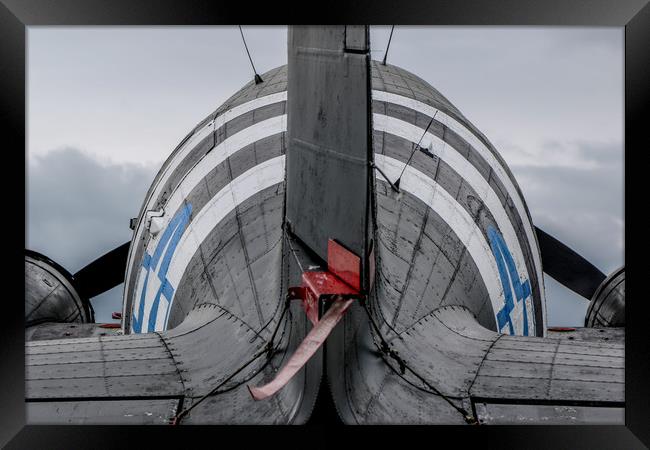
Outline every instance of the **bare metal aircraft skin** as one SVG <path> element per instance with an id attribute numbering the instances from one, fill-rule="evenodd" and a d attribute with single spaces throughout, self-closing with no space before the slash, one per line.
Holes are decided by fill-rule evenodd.
<path id="1" fill-rule="evenodd" d="M 169 156 L 148 192 L 134 227 L 132 243 L 108 256 L 126 266 L 121 330 L 97 327 L 83 301 L 96 294 L 92 282 L 101 272 L 99 264 L 73 275 L 51 269 L 48 273 L 61 287 L 50 320 L 44 316 L 28 328 L 26 391 L 28 423 L 297 424 L 308 422 L 318 396 L 330 396 L 342 422 L 352 424 L 623 423 L 624 381 L 624 269 L 606 277 L 565 246 L 535 228 L 518 185 L 505 162 L 487 139 L 442 95 L 422 79 L 398 67 L 370 60 L 367 26 L 289 27 L 289 65 L 271 70 L 243 88 L 197 126 Z M 294 297 L 310 290 L 309 275 L 347 279 L 335 270 L 330 240 L 343 249 L 344 262 L 359 260 L 356 288 L 322 347 L 273 394 L 262 400 L 253 399 L 251 387 L 266 385 L 295 360 L 319 326 Z M 585 325 L 608 328 L 547 331 L 543 270 L 586 297 L 594 297 Z M 30 256 L 26 277 L 29 305 L 38 305 L 52 287 L 39 281 L 48 267 Z M 322 320 L 345 295 L 335 289 L 330 299 L 317 305 Z"/>

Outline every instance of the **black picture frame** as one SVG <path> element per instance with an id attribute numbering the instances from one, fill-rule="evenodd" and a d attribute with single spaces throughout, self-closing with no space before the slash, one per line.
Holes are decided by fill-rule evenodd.
<path id="1" fill-rule="evenodd" d="M 647 0 L 551 0 L 542 2 L 533 0 L 477 0 L 394 2 L 387 0 L 359 1 L 352 4 L 329 2 L 292 5 L 269 2 L 259 5 L 243 2 L 147 0 L 0 0 L 0 109 L 5 130 L 2 135 L 5 176 L 5 224 L 10 227 L 3 235 L 6 250 L 4 259 L 10 261 L 3 270 L 4 294 L 0 349 L 0 444 L 12 448 L 130 448 L 136 445 L 167 446 L 229 445 L 311 445 L 331 440 L 339 443 L 355 433 L 397 445 L 460 445 L 502 448 L 638 448 L 650 445 L 650 337 L 643 332 L 648 315 L 648 303 L 643 296 L 645 242 L 643 233 L 645 218 L 634 219 L 634 213 L 645 211 L 644 188 L 640 184 L 643 174 L 645 154 L 650 148 L 644 135 L 650 100 L 650 7 Z M 625 237 L 627 284 L 625 395 L 625 426 L 574 426 L 426 427 L 340 427 L 329 431 L 326 426 L 283 427 L 210 427 L 25 426 L 24 389 L 24 317 L 23 260 L 25 224 L 25 198 L 15 193 L 27 166 L 18 149 L 25 146 L 26 27 L 37 25 L 219 25 L 237 22 L 261 24 L 310 23 L 316 20 L 320 23 L 348 23 L 438 25 L 625 26 Z"/>

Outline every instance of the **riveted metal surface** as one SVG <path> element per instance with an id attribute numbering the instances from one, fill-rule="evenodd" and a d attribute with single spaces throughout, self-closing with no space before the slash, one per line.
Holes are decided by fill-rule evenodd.
<path id="1" fill-rule="evenodd" d="M 143 400 L 111 400 L 103 401 L 93 400 L 82 403 L 76 402 L 27 402 L 26 407 L 26 420 L 29 425 L 67 424 L 102 425 L 125 425 L 132 424 L 163 425 L 168 423 L 169 417 L 173 416 L 179 403 L 178 399 L 147 399 Z"/>
<path id="2" fill-rule="evenodd" d="M 625 327 L 625 268 L 621 267 L 608 276 L 600 285 L 594 294 L 589 305 L 585 318 L 585 327 Z"/>
<path id="3" fill-rule="evenodd" d="M 567 405 L 511 404 L 486 403 L 481 402 L 476 404 L 476 410 L 481 424 L 494 425 L 526 425 L 530 424 L 559 425 L 566 425 L 570 424 L 583 425 L 620 425 L 624 423 L 624 408 L 618 407 L 598 407 Z"/>
<path id="4" fill-rule="evenodd" d="M 83 323 L 91 321 L 90 312 L 88 308 L 84 303 L 72 283 L 72 276 L 63 268 L 39 253 L 27 251 L 25 255 L 25 319 L 27 327 L 47 322 L 66 322 Z"/>
<path id="5" fill-rule="evenodd" d="M 113 330 L 100 328 L 98 324 L 92 323 L 85 324 L 79 323 L 45 323 L 33 326 L 26 329 L 25 334 L 25 341 L 32 341 L 55 340 L 62 339 L 81 338 L 116 335 L 121 334 L 120 330 Z"/>
<path id="6" fill-rule="evenodd" d="M 541 338 L 527 338 L 499 335 L 480 326 L 467 308 L 447 306 L 436 310 L 391 340 L 390 344 L 411 368 L 458 405 L 472 401 L 490 403 L 508 400 L 530 406 L 526 417 L 539 415 L 554 423 L 573 423 L 576 415 L 567 415 L 565 409 L 555 410 L 547 406 L 554 403 L 559 407 L 568 402 L 579 408 L 594 408 L 595 422 L 604 417 L 616 424 L 622 415 L 613 410 L 620 409 L 624 398 L 623 386 L 622 341 L 601 349 L 598 356 L 594 352 L 600 344 L 588 341 Z M 350 406 L 342 409 L 346 423 L 415 423 L 446 424 L 463 423 L 463 417 L 409 372 L 400 377 L 394 360 L 384 361 L 373 343 L 373 335 L 361 309 L 351 311 L 353 319 L 347 323 L 345 333 L 355 345 L 347 346 L 346 362 L 350 369 L 346 373 L 346 385 L 334 392 L 346 396 Z M 588 422 L 592 409 L 584 409 L 578 422 Z M 536 412 L 535 405 L 547 405 Z M 479 418 L 484 419 L 486 413 L 480 413 Z M 395 372 L 386 365 L 393 364 Z"/>
<path id="7" fill-rule="evenodd" d="M 287 219 L 291 224 L 292 232 L 325 261 L 327 257 L 328 239 L 336 239 L 357 255 L 366 255 L 366 246 L 368 197 L 369 131 L 370 96 L 369 87 L 369 51 L 366 26 L 296 26 L 289 29 L 289 56 L 288 113 L 291 119 L 288 125 L 287 172 Z M 346 34 L 355 49 L 362 45 L 358 53 L 345 52 Z"/>

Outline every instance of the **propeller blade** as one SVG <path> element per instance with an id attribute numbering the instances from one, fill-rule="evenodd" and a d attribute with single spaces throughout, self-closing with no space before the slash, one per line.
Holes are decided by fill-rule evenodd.
<path id="1" fill-rule="evenodd" d="M 129 241 L 112 250 L 85 266 L 73 275 L 75 286 L 79 294 L 82 298 L 89 299 L 98 295 L 118 285 L 124 281 L 126 265 L 130 243 Z"/>
<path id="2" fill-rule="evenodd" d="M 544 272 L 563 285 L 582 296 L 590 300 L 597 289 L 607 276 L 588 261 L 573 250 L 552 236 L 535 226 L 541 255 L 543 268 Z"/>

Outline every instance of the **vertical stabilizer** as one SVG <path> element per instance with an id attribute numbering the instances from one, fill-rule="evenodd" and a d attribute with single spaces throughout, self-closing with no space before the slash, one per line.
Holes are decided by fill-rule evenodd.
<path id="1" fill-rule="evenodd" d="M 367 26 L 294 26 L 289 28 L 288 83 L 287 102 L 288 106 L 287 191 L 286 216 L 293 233 L 322 259 L 326 261 L 328 239 L 335 239 L 364 260 L 367 253 L 367 243 L 369 193 L 370 123 L 370 100 L 369 41 Z M 362 270 L 366 279 L 367 268 L 364 261 Z"/>

